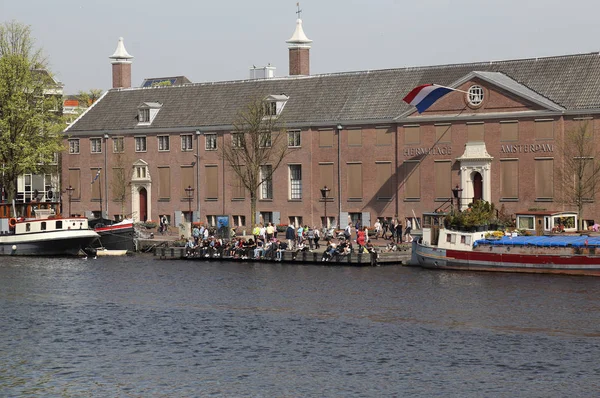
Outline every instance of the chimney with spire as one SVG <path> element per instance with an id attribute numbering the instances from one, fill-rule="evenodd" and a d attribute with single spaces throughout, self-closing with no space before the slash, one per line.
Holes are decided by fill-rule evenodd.
<path id="1" fill-rule="evenodd" d="M 286 41 L 288 43 L 289 53 L 289 76 L 300 75 L 310 75 L 310 51 L 312 40 L 308 39 L 303 30 L 302 25 L 302 20 L 300 16 L 301 11 L 299 7 L 299 3 L 297 3 L 298 9 L 297 13 L 298 17 L 295 31 L 290 39 Z"/>
<path id="2" fill-rule="evenodd" d="M 112 67 L 112 74 L 113 88 L 131 88 L 131 65 L 133 56 L 128 53 L 125 48 L 122 37 L 120 37 L 114 54 L 110 56 Z"/>

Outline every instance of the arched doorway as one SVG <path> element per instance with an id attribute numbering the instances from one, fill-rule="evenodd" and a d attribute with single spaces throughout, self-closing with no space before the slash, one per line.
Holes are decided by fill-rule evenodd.
<path id="1" fill-rule="evenodd" d="M 145 188 L 141 188 L 139 191 L 139 207 L 140 221 L 144 222 L 147 221 L 147 192 Z"/>
<path id="2" fill-rule="evenodd" d="M 483 179 L 480 173 L 478 172 L 474 172 L 473 175 L 472 179 L 473 183 L 473 202 L 484 199 L 483 198 Z"/>

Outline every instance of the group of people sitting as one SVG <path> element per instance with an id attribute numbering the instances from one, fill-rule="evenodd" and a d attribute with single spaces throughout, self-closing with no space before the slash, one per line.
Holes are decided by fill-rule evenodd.
<path id="1" fill-rule="evenodd" d="M 227 241 L 211 236 L 196 242 L 192 235 L 186 245 L 186 257 L 226 257 L 238 259 L 268 259 L 281 261 L 283 252 L 288 249 L 288 244 L 284 241 L 275 238 L 266 242 L 260 239 L 255 241 L 253 238 L 247 239 L 241 237 L 237 237 Z"/>

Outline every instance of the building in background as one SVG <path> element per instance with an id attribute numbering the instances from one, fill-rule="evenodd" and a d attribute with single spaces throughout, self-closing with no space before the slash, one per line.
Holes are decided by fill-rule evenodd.
<path id="1" fill-rule="evenodd" d="M 311 41 L 306 36 L 299 18 L 292 38 L 288 40 L 290 60 L 288 77 L 277 77 L 271 68 L 259 74 L 251 67 L 252 79 L 226 82 L 168 84 L 145 83 L 139 88 L 131 88 L 131 58 L 121 39 L 112 58 L 114 87 L 65 130 L 67 151 L 62 160 L 62 183 L 73 187 L 72 205 L 75 213 L 104 212 L 110 217 L 117 217 L 123 204 L 115 202 L 112 188 L 115 177 L 123 170 L 127 177 L 126 213 L 142 221 L 165 215 L 171 220 L 191 219 L 215 225 L 217 215 L 230 215 L 233 225 L 249 227 L 250 215 L 249 195 L 218 155 L 218 148 L 231 142 L 232 124 L 238 112 L 254 98 L 270 102 L 287 127 L 288 143 L 296 149 L 259 192 L 258 219 L 265 222 L 317 225 L 332 224 L 342 228 L 349 222 L 372 225 L 376 218 L 415 217 L 418 224 L 420 213 L 446 208 L 460 196 L 462 208 L 478 198 L 490 201 L 510 214 L 529 209 L 565 210 L 557 198 L 560 188 L 555 171 L 562 161 L 560 149 L 565 132 L 584 125 L 595 138 L 600 108 L 600 55 L 595 53 L 528 59 L 312 75 L 309 68 Z M 422 114 L 401 100 L 413 87 L 431 82 L 462 90 L 448 94 Z M 585 210 L 584 219 L 593 223 L 600 208 L 594 196 Z M 89 184 L 101 169 L 101 184 Z"/>

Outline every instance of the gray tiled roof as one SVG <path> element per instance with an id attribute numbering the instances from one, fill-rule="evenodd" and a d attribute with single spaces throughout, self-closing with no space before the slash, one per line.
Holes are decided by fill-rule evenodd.
<path id="1" fill-rule="evenodd" d="M 372 120 L 376 121 L 391 120 L 412 108 L 401 100 L 406 93 L 417 85 L 429 83 L 448 85 L 459 80 L 472 72 L 499 72 L 506 75 L 506 79 L 496 75 L 487 75 L 491 79 L 499 79 L 526 94 L 570 110 L 600 109 L 600 55 L 595 53 L 542 58 L 406 68 L 319 75 L 304 77 L 194 84 L 180 86 L 110 91 L 73 125 L 69 128 L 69 132 L 125 130 L 136 128 L 137 107 L 143 102 L 157 102 L 163 104 L 152 124 L 152 128 L 193 128 L 205 126 L 231 125 L 237 113 L 253 98 L 276 94 L 285 94 L 290 97 L 283 112 L 286 123 L 327 124 Z"/>

